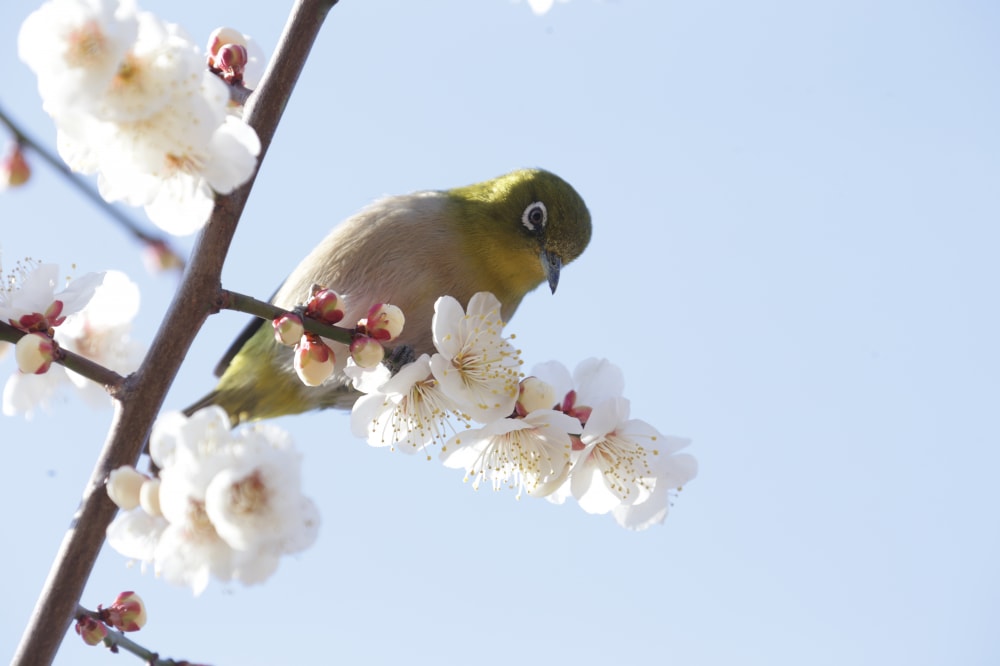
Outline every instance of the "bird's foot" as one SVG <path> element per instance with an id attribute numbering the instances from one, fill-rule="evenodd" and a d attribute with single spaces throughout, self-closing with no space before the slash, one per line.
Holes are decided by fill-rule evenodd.
<path id="1" fill-rule="evenodd" d="M 387 366 L 393 376 L 404 366 L 414 361 L 416 356 L 412 348 L 406 344 L 394 347 L 383 359 L 383 364 Z"/>

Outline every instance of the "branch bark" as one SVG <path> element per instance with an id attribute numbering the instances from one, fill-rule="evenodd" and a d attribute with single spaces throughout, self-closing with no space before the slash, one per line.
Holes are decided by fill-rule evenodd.
<path id="1" fill-rule="evenodd" d="M 218 196 L 212 217 L 198 239 L 182 283 L 140 369 L 126 379 L 119 394 L 111 429 L 83 494 L 81 504 L 60 547 L 11 664 L 18 666 L 51 664 L 75 616 L 83 590 L 105 538 L 105 532 L 117 510 L 104 491 L 104 482 L 110 471 L 124 464 L 135 465 L 167 392 L 197 332 L 212 311 L 221 285 L 221 269 L 256 175 L 249 182 L 228 196 Z M 261 139 L 261 162 L 274 135 L 279 120 L 328 11 L 337 0 L 296 0 L 274 55 L 257 91 L 250 98 L 243 115 Z"/>

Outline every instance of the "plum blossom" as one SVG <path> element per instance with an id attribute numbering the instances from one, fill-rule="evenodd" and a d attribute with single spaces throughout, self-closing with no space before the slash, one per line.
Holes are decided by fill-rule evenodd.
<path id="1" fill-rule="evenodd" d="M 598 514 L 612 513 L 619 524 L 630 529 L 644 529 L 665 519 L 672 498 L 680 488 L 694 478 L 697 472 L 697 461 L 688 454 L 676 453 L 691 442 L 687 439 L 662 435 L 646 421 L 630 418 L 630 402 L 623 397 L 624 376 L 619 368 L 605 359 L 590 358 L 580 363 L 572 374 L 558 362 L 543 363 L 533 369 L 532 375 L 550 382 L 561 399 L 558 410 L 581 419 L 583 429 L 574 445 L 573 463 L 566 482 L 549 497 L 559 503 L 571 494 L 586 512 Z"/>
<path id="2" fill-rule="evenodd" d="M 517 399 L 520 376 L 520 353 L 503 335 L 504 323 L 500 317 L 500 301 L 489 292 L 480 292 L 472 296 L 465 311 L 453 297 L 447 296 L 437 299 L 432 325 L 434 343 L 438 352 L 431 357 L 430 365 L 433 375 L 441 384 L 442 390 L 456 402 L 461 410 L 476 420 L 485 423 L 508 416 L 512 413 Z"/>
<path id="3" fill-rule="evenodd" d="M 97 102 L 100 94 L 110 86 L 126 53 L 136 38 L 139 29 L 135 5 L 130 2 L 119 2 L 115 0 L 51 0 L 29 15 L 22 24 L 18 37 L 18 56 L 37 74 L 39 90 L 47 112 L 54 116 L 70 106 L 85 109 Z"/>
<path id="4" fill-rule="evenodd" d="M 19 55 L 35 71 L 46 111 L 52 116 L 58 129 L 57 144 L 61 156 L 74 171 L 98 174 L 98 188 L 103 198 L 144 207 L 151 220 L 166 231 L 180 235 L 194 233 L 209 219 L 216 193 L 227 194 L 247 181 L 254 172 L 261 146 L 254 130 L 229 111 L 229 88 L 206 68 L 203 52 L 176 26 L 138 9 L 130 0 L 51 0 L 26 19 L 19 34 Z"/>
<path id="5" fill-rule="evenodd" d="M 27 312 L 27 307 L 52 312 L 59 308 L 59 316 L 43 315 L 37 311 L 21 315 L 17 320 L 37 326 L 59 322 L 54 328 L 55 338 L 60 347 L 85 357 L 121 374 L 126 374 L 135 370 L 141 361 L 143 353 L 141 345 L 131 337 L 132 322 L 138 312 L 140 297 L 138 287 L 123 273 L 116 271 L 88 275 L 73 281 L 67 289 L 57 294 L 51 293 L 58 268 L 51 264 L 40 264 L 33 274 L 24 278 L 22 289 L 9 299 L 12 307 L 7 313 Z M 3 391 L 3 412 L 7 415 L 23 414 L 30 419 L 37 408 L 47 406 L 55 394 L 63 387 L 68 387 L 93 407 L 110 406 L 110 399 L 101 385 L 58 365 L 53 365 L 43 374 L 15 374 L 9 377 Z M 0 291 L 0 309 L 4 297 Z"/>
<path id="6" fill-rule="evenodd" d="M 585 447 L 571 470 L 570 488 L 581 507 L 589 513 L 603 514 L 613 511 L 618 524 L 635 529 L 642 529 L 665 519 L 672 491 L 679 489 L 697 474 L 696 460 L 688 454 L 676 454 L 691 441 L 677 437 L 665 437 L 645 421 L 629 418 L 629 400 L 619 397 L 606 400 L 593 409 L 580 438 Z"/>
<path id="7" fill-rule="evenodd" d="M 167 413 L 156 422 L 150 441 L 150 456 L 159 469 L 158 490 L 153 481 L 142 484 L 142 490 L 152 489 L 157 495 L 155 502 L 144 497 L 139 507 L 118 517 L 109 528 L 108 542 L 121 553 L 152 565 L 157 575 L 174 584 L 187 586 L 199 595 L 213 578 L 224 581 L 239 580 L 247 584 L 262 582 L 276 570 L 282 555 L 302 551 L 316 541 L 319 519 L 315 504 L 301 493 L 301 456 L 293 449 L 290 437 L 277 427 L 260 425 L 230 431 L 228 418 L 223 409 L 211 406 L 188 417 L 178 413 Z M 163 516 L 152 516 L 147 509 L 156 504 Z"/>
<path id="8" fill-rule="evenodd" d="M 580 431 L 581 427 L 577 419 L 551 409 L 539 409 L 521 418 L 507 418 L 494 420 L 483 427 L 456 434 L 442 449 L 441 458 L 446 467 L 466 469 L 466 479 L 473 478 L 473 487 L 477 489 L 484 479 L 489 480 L 495 491 L 506 485 L 516 489 L 519 498 L 523 490 L 530 495 L 543 496 L 553 491 L 562 483 L 570 469 L 572 443 L 570 435 Z"/>
<path id="9" fill-rule="evenodd" d="M 103 282 L 104 273 L 89 273 L 71 281 L 61 290 L 57 291 L 60 282 L 58 265 L 41 263 L 28 259 L 17 264 L 13 272 L 5 276 L 0 284 L 0 320 L 24 331 L 48 332 L 53 328 L 63 323 L 67 317 L 83 309 L 93 297 L 98 286 Z"/>
<path id="10" fill-rule="evenodd" d="M 506 486 L 524 494 L 562 504 L 571 495 L 588 514 L 611 514 L 621 526 L 638 531 L 664 521 L 674 497 L 698 473 L 695 458 L 679 451 L 691 442 L 685 438 L 665 436 L 645 421 L 631 418 L 629 401 L 624 397 L 625 379 L 621 369 L 606 359 L 590 358 L 581 362 L 572 373 L 558 361 L 536 365 L 531 375 L 520 380 L 520 354 L 504 336 L 498 301 L 491 293 L 474 294 L 465 311 L 453 297 L 441 297 L 436 303 L 432 337 L 438 352 L 431 357 L 424 355 L 393 373 L 386 366 L 360 367 L 352 358 L 344 371 L 362 394 L 352 410 L 352 432 L 374 446 L 384 446 L 409 452 L 422 451 L 434 443 L 442 444 L 439 456 L 445 466 L 462 470 L 477 490 L 485 481 L 496 490 Z"/>
<path id="11" fill-rule="evenodd" d="M 355 378 L 354 387 L 367 392 L 356 401 L 352 410 L 351 425 L 353 434 L 367 439 L 369 445 L 377 447 L 387 446 L 411 453 L 422 450 L 432 443 L 443 443 L 451 433 L 450 416 L 461 420 L 454 402 L 443 391 L 438 381 L 431 373 L 429 356 L 425 354 L 415 361 L 403 367 L 395 376 L 389 377 L 383 366 L 380 373 L 364 372 L 351 361 L 344 373 Z"/>

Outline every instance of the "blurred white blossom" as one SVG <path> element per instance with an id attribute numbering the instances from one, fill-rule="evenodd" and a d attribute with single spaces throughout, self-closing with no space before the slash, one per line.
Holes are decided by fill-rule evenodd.
<path id="1" fill-rule="evenodd" d="M 57 321 L 54 338 L 61 348 L 76 353 L 120 374 L 126 374 L 138 368 L 144 352 L 141 345 L 131 338 L 132 322 L 138 312 L 140 296 L 138 286 L 123 273 L 116 271 L 87 275 L 73 281 L 67 289 L 57 294 L 52 293 L 58 269 L 54 264 L 40 264 L 37 269 L 25 278 L 25 285 L 31 293 L 24 294 L 24 288 L 18 291 L 19 297 L 9 299 L 18 309 L 11 312 L 21 312 L 20 321 L 36 321 L 40 313 L 25 313 L 24 307 L 39 307 L 49 311 L 60 309 L 61 314 L 54 320 L 50 314 L 46 319 L 51 324 Z M 53 365 L 44 374 L 29 374 L 17 373 L 8 378 L 3 391 L 3 414 L 8 415 L 23 414 L 30 419 L 38 407 L 47 407 L 52 398 L 61 387 L 69 387 L 90 405 L 96 407 L 109 406 L 111 400 L 102 386 L 60 365 Z M 4 297 L 0 291 L 0 309 Z M 61 308 L 52 303 L 64 303 Z"/>
<path id="2" fill-rule="evenodd" d="M 565 3 L 570 0 L 527 0 L 527 3 L 535 15 L 542 15 L 550 11 L 556 2 Z"/>
<path id="3" fill-rule="evenodd" d="M 153 222 L 172 234 L 188 234 L 198 230 L 209 218 L 216 193 L 227 194 L 252 176 L 261 146 L 254 130 L 229 112 L 229 87 L 207 70 L 205 56 L 177 25 L 170 24 L 124 0 L 51 0 L 26 19 L 19 34 L 19 55 L 37 75 L 45 109 L 57 124 L 59 153 L 72 169 L 84 173 L 98 173 L 98 188 L 104 199 L 144 207 Z"/>
<path id="4" fill-rule="evenodd" d="M 239 580 L 247 584 L 262 582 L 275 571 L 282 555 L 302 551 L 315 541 L 320 520 L 315 505 L 301 493 L 301 457 L 292 446 L 289 436 L 278 428 L 259 424 L 230 431 L 228 418 L 223 409 L 210 406 L 189 418 L 179 413 L 166 413 L 155 423 L 150 442 L 150 456 L 160 469 L 157 503 L 163 517 L 151 517 L 142 507 L 122 516 L 109 527 L 109 543 L 121 553 L 151 564 L 157 574 L 170 582 L 190 587 L 199 595 L 212 577 L 222 581 Z"/>

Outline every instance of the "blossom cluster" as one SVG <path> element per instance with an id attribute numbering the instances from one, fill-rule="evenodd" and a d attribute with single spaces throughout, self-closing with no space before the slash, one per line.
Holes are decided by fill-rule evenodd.
<path id="1" fill-rule="evenodd" d="M 345 315 L 343 298 L 334 291 L 315 285 L 307 302 L 296 312 L 282 314 L 272 321 L 276 342 L 294 348 L 294 368 L 301 381 L 308 386 L 319 386 L 332 375 L 336 367 L 336 357 L 334 351 L 321 336 L 304 330 L 303 316 L 331 326 L 340 322 Z M 405 318 L 400 308 L 392 304 L 376 303 L 369 308 L 367 316 L 359 320 L 351 333 L 350 356 L 354 363 L 366 369 L 371 369 L 382 363 L 386 352 L 383 343 L 394 341 L 402 330 Z"/>
<path id="2" fill-rule="evenodd" d="M 206 56 L 178 27 L 140 9 L 130 0 L 51 0 L 26 18 L 18 35 L 18 55 L 36 74 L 44 108 L 57 124 L 59 154 L 75 172 L 98 175 L 98 189 L 105 199 L 144 207 L 151 220 L 169 233 L 190 234 L 203 226 L 212 211 L 215 192 L 226 194 L 247 181 L 253 173 L 261 146 L 254 130 L 230 112 L 229 87 L 207 67 L 226 46 L 210 41 L 213 51 Z M 223 58 L 229 67 L 233 58 Z"/>
<path id="3" fill-rule="evenodd" d="M 249 585 L 265 581 L 276 569 L 282 555 L 303 551 L 316 540 L 320 520 L 315 504 L 301 493 L 301 458 L 285 431 L 263 424 L 233 430 L 223 409 L 209 406 L 189 418 L 174 411 L 158 418 L 150 440 L 150 457 L 160 472 L 152 479 L 130 467 L 120 468 L 110 475 L 107 486 L 108 494 L 123 510 L 107 529 L 108 544 L 123 555 L 153 566 L 155 574 L 172 583 L 187 586 L 200 595 L 212 577 L 223 581 L 238 580 Z"/>
<path id="4" fill-rule="evenodd" d="M 58 265 L 27 260 L 18 264 L 0 283 L 0 320 L 27 333 L 16 344 L 16 355 L 19 371 L 8 378 L 3 391 L 3 414 L 8 415 L 22 414 L 30 418 L 37 407 L 46 406 L 61 387 L 70 387 L 93 406 L 108 405 L 109 397 L 101 386 L 74 372 L 52 363 L 61 349 L 77 353 L 110 369 L 123 374 L 137 369 L 143 355 L 142 348 L 131 336 L 131 326 L 139 306 L 139 288 L 123 273 L 116 271 L 86 274 L 70 281 L 61 291 Z M 7 345 L 0 342 L 0 352 Z"/>
<path id="5" fill-rule="evenodd" d="M 521 371 L 520 353 L 504 335 L 499 302 L 491 293 L 474 294 L 465 310 L 453 297 L 442 297 L 436 302 L 432 337 L 438 353 L 422 356 L 392 376 L 383 366 L 369 371 L 349 362 L 346 371 L 362 395 L 352 410 L 352 430 L 373 446 L 387 446 L 409 452 L 423 451 L 433 444 L 440 444 L 440 458 L 447 467 L 463 469 L 475 488 L 485 481 L 496 490 L 508 485 L 521 493 L 560 503 L 571 495 L 588 514 L 612 514 L 619 524 L 630 529 L 644 529 L 665 519 L 673 495 L 697 474 L 695 458 L 679 452 L 690 440 L 662 435 L 645 421 L 631 418 L 621 370 L 606 360 L 587 359 L 572 374 L 557 361 L 537 366 L 527 378 Z"/>
<path id="6" fill-rule="evenodd" d="M 89 645 L 97 645 L 103 643 L 108 633 L 108 627 L 123 632 L 134 632 L 139 630 L 146 624 L 147 616 L 145 605 L 140 596 L 132 591 L 124 591 L 118 595 L 113 603 L 106 608 L 99 604 L 97 612 L 86 612 L 78 616 L 74 627 L 77 634 Z"/>

